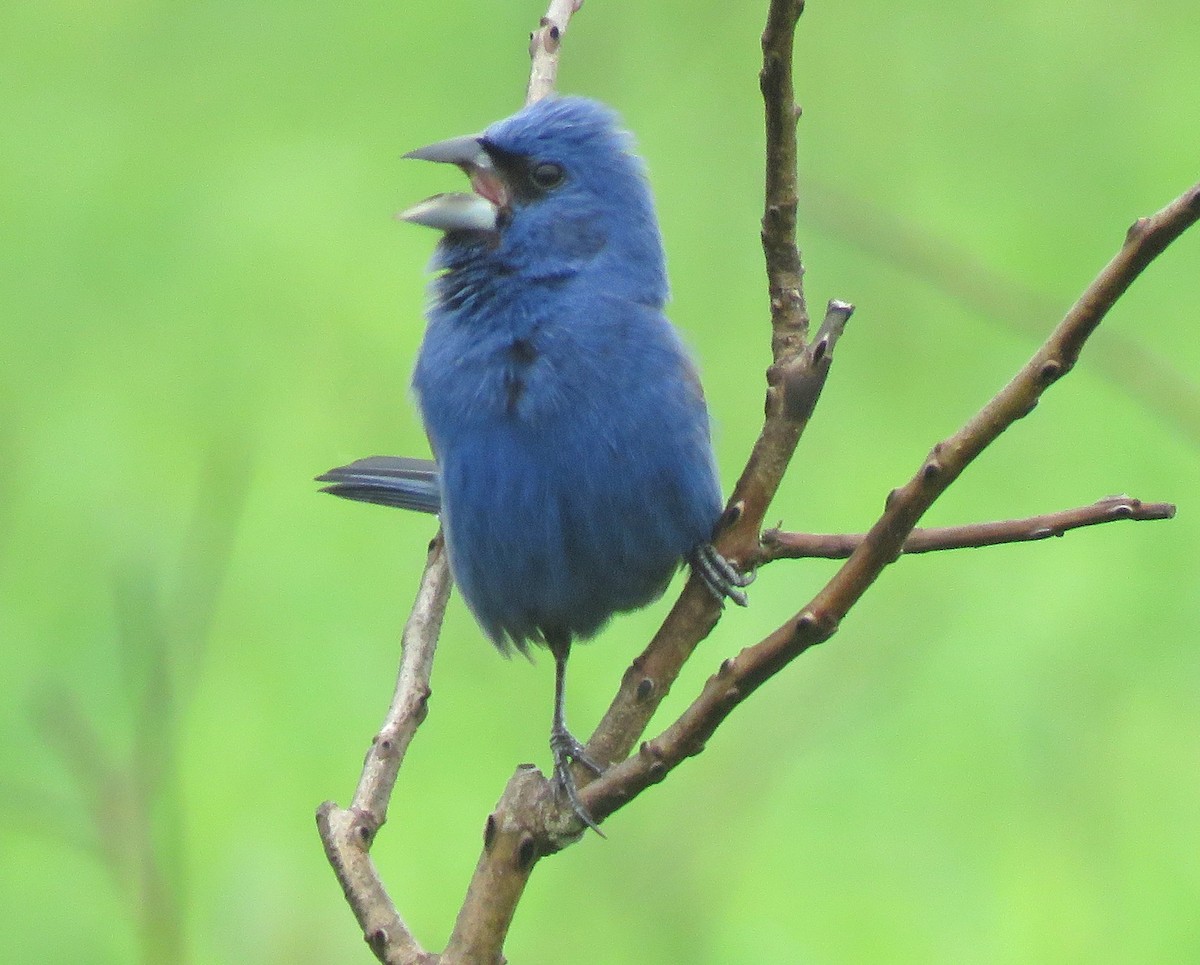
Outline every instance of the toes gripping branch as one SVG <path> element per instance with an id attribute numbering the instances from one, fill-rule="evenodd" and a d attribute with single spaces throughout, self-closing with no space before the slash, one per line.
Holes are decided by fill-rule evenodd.
<path id="1" fill-rule="evenodd" d="M 744 589 L 753 582 L 755 575 L 753 571 L 742 573 L 710 543 L 701 543 L 691 554 L 690 561 L 695 571 L 718 602 L 723 604 L 727 598 L 739 606 L 748 606 L 748 599 Z"/>

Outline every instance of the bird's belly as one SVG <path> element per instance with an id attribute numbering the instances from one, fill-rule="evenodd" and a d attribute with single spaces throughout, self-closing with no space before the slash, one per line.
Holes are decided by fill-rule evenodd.
<path id="1" fill-rule="evenodd" d="M 596 632 L 613 613 L 642 606 L 659 596 L 684 555 L 709 534 L 702 531 L 711 510 L 683 505 L 684 480 L 672 477 L 689 469 L 658 460 L 630 459 L 620 445 L 602 444 L 585 433 L 524 432 L 519 429 L 462 437 L 440 454 L 444 516 L 454 574 L 469 605 L 489 635 L 502 647 L 506 638 L 519 646 L 527 639 L 537 640 L 549 630 L 583 638 Z M 638 440 L 640 453 L 648 440 Z"/>

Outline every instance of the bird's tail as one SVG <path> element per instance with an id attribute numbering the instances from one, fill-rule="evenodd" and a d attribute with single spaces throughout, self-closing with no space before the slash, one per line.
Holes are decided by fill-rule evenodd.
<path id="1" fill-rule="evenodd" d="M 373 456 L 357 460 L 351 464 L 333 469 L 317 477 L 316 481 L 331 483 L 321 491 L 352 500 L 435 514 L 440 511 L 440 492 L 436 464 L 430 460 L 389 456 Z"/>

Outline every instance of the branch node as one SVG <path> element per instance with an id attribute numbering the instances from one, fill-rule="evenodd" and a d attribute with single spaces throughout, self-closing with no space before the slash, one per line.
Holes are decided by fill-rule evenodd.
<path id="1" fill-rule="evenodd" d="M 1049 385 L 1065 374 L 1065 367 L 1063 363 L 1056 359 L 1048 359 L 1041 367 L 1039 371 L 1039 377 L 1044 384 Z"/>
<path id="2" fill-rule="evenodd" d="M 718 533 L 735 524 L 741 517 L 745 509 L 745 505 L 744 501 L 739 499 L 732 502 L 727 506 L 713 530 Z"/>
<path id="3" fill-rule="evenodd" d="M 1144 217 L 1140 217 L 1132 223 L 1126 233 L 1126 244 L 1130 243 L 1136 240 L 1145 233 L 1150 223 L 1150 219 Z"/>
<path id="4" fill-rule="evenodd" d="M 655 688 L 654 681 L 648 677 L 644 677 L 637 685 L 635 693 L 637 700 L 644 701 L 648 699 L 653 695 Z"/>
<path id="5" fill-rule="evenodd" d="M 663 781 L 670 769 L 663 759 L 662 749 L 658 744 L 656 740 L 642 742 L 639 748 L 639 757 L 649 762 L 646 769 L 647 782 L 653 784 Z"/>
<path id="6" fill-rule="evenodd" d="M 813 646 L 824 642 L 835 634 L 839 626 L 839 621 L 834 614 L 826 612 L 819 616 L 810 609 L 804 609 L 795 620 L 795 635 L 804 646 Z"/>
<path id="7" fill-rule="evenodd" d="M 537 840 L 531 833 L 524 833 L 520 839 L 516 852 L 516 859 L 519 870 L 524 872 L 531 868 L 539 856 Z"/>

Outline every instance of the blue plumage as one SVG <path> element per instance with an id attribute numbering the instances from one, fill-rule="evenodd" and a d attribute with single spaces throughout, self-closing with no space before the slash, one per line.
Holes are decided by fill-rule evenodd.
<path id="1" fill-rule="evenodd" d="M 558 684 L 553 742 L 558 775 L 584 821 L 567 765 L 571 758 L 593 767 L 562 721 L 562 687 L 569 642 L 595 634 L 613 613 L 640 607 L 658 597 L 683 559 L 693 559 L 714 589 L 741 597 L 734 586 L 744 584 L 708 546 L 722 507 L 711 447 L 708 415 L 697 374 L 677 334 L 662 312 L 668 291 L 662 245 L 644 170 L 611 111 L 588 99 L 568 97 L 543 100 L 471 137 L 440 142 L 410 156 L 457 164 L 471 177 L 474 195 L 439 195 L 411 209 L 404 217 L 445 231 L 435 255 L 427 329 L 412 381 L 438 469 L 418 473 L 416 461 L 373 457 L 325 476 L 340 495 L 430 511 L 440 508 L 454 577 L 482 628 L 500 649 L 545 642 L 556 656 Z"/>

